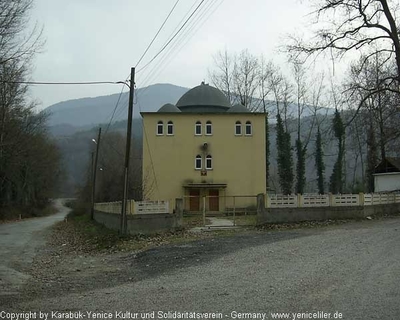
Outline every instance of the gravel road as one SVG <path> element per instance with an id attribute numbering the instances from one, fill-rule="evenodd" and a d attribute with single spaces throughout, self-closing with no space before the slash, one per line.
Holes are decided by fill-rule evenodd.
<path id="1" fill-rule="evenodd" d="M 6 295 L 11 295 L 17 293 L 23 284 L 29 279 L 29 275 L 24 271 L 29 267 L 36 252 L 36 249 L 45 243 L 45 235 L 48 231 L 48 227 L 59 221 L 62 221 L 70 210 L 62 205 L 62 199 L 55 200 L 54 204 L 59 213 L 47 217 L 33 218 L 10 223 L 0 224 L 0 297 Z"/>
<path id="2" fill-rule="evenodd" d="M 7 305 L 7 310 L 21 311 L 64 312 L 93 311 L 105 316 L 104 311 L 112 312 L 113 318 L 118 318 L 116 312 L 130 312 L 124 318 L 135 318 L 135 312 L 148 312 L 147 317 L 157 319 L 166 318 L 157 311 L 220 312 L 224 318 L 264 318 L 272 319 L 272 312 L 304 313 L 302 318 L 314 316 L 305 312 L 317 312 L 313 319 L 339 318 L 346 319 L 400 319 L 400 218 L 386 218 L 378 220 L 354 222 L 346 224 L 321 228 L 278 231 L 257 231 L 226 237 L 206 239 L 179 245 L 167 245 L 139 253 L 127 253 L 104 257 L 100 261 L 109 268 L 101 274 L 94 275 L 94 267 L 90 274 L 83 270 L 68 273 L 68 282 L 60 282 L 59 292 L 50 291 L 39 296 L 28 296 L 13 304 Z M 80 289 L 75 291 L 65 287 L 67 283 L 81 284 Z M 84 259 L 95 264 L 95 257 L 80 257 L 80 263 Z M 93 319 L 93 315 L 83 314 L 83 319 Z M 70 265 L 73 259 L 69 258 L 62 265 Z M 294 319 L 292 313 L 288 319 Z"/>

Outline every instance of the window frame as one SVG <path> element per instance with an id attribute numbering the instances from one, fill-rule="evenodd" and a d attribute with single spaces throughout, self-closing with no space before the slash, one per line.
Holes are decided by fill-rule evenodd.
<path id="1" fill-rule="evenodd" d="M 205 161 L 205 169 L 208 170 L 213 170 L 213 159 L 211 155 L 210 154 L 206 156 Z M 208 166 L 208 162 L 210 161 L 210 166 Z"/>
<path id="2" fill-rule="evenodd" d="M 195 126 L 195 136 L 201 136 L 202 134 L 202 125 L 201 121 L 196 121 Z M 200 132 L 198 133 L 197 134 L 197 130 L 199 127 Z"/>
<path id="3" fill-rule="evenodd" d="M 171 120 L 167 122 L 167 128 L 166 135 L 169 136 L 173 136 L 174 134 L 174 125 L 173 120 L 172 122 Z M 169 133 L 169 129 L 172 128 L 172 133 Z"/>
<path id="4" fill-rule="evenodd" d="M 212 122 L 209 120 L 208 120 L 205 125 L 205 135 L 209 136 L 213 135 Z M 208 128 L 210 128 L 210 133 L 208 133 Z"/>
<path id="5" fill-rule="evenodd" d="M 195 156 L 195 170 L 202 170 L 203 165 L 202 156 L 198 154 L 198 155 Z M 197 164 L 198 159 L 200 162 L 200 166 L 197 166 L 198 162 Z"/>
<path id="6" fill-rule="evenodd" d="M 252 136 L 253 134 L 253 130 L 251 121 L 246 121 L 245 126 L 245 135 L 248 136 Z M 250 128 L 250 133 L 247 133 L 247 129 Z"/>
<path id="7" fill-rule="evenodd" d="M 157 136 L 161 136 L 164 135 L 164 122 L 161 120 L 160 119 L 157 123 L 156 130 L 156 134 Z M 160 127 L 161 129 L 161 134 L 159 131 Z"/>
<path id="8" fill-rule="evenodd" d="M 242 129 L 242 125 L 241 120 L 240 122 L 239 120 L 235 122 L 235 136 L 242 136 L 243 134 Z M 240 130 L 239 129 L 240 133 L 237 133 L 237 129 L 239 128 Z"/>

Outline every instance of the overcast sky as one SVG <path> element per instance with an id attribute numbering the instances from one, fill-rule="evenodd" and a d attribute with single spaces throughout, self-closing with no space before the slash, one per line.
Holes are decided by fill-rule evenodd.
<path id="1" fill-rule="evenodd" d="M 130 72 L 130 68 L 135 65 L 172 7 L 177 0 L 67 0 L 35 0 L 35 6 L 32 13 L 32 20 L 44 26 L 44 36 L 46 43 L 42 53 L 38 54 L 34 62 L 33 80 L 66 82 L 79 81 L 115 81 L 124 80 Z M 156 83 L 169 83 L 189 87 L 197 86 L 203 80 L 208 81 L 208 71 L 213 65 L 213 55 L 226 48 L 230 52 L 238 52 L 244 49 L 255 55 L 263 54 L 268 58 L 284 64 L 285 57 L 277 51 L 278 46 L 284 44 L 287 34 L 302 33 L 306 26 L 307 15 L 310 11 L 307 1 L 291 0 L 276 1 L 270 0 L 205 0 L 191 24 L 178 40 L 178 44 L 172 47 L 147 67 L 137 74 L 136 83 L 139 88 Z M 119 93 L 122 87 L 115 85 L 101 85 L 97 86 L 32 86 L 31 95 L 41 103 L 40 109 L 64 100 Z M 157 53 L 192 6 L 196 6 L 201 0 L 180 0 L 169 20 L 138 68 L 142 67 Z"/>

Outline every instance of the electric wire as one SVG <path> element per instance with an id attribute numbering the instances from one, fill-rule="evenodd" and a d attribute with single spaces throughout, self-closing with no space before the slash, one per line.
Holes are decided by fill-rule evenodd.
<path id="1" fill-rule="evenodd" d="M 32 81 L 14 81 L 0 80 L 0 83 L 18 84 L 39 85 L 91 85 L 116 84 L 120 84 L 123 82 L 121 81 L 96 81 L 76 82 L 52 82 Z"/>
<path id="2" fill-rule="evenodd" d="M 174 52 L 179 52 L 188 42 L 199 29 L 210 17 L 215 11 L 223 2 L 224 0 L 221 1 L 217 4 L 218 1 L 218 0 L 213 1 L 215 2 L 210 2 L 208 6 L 202 8 L 203 12 L 199 13 L 196 19 L 193 19 L 191 26 L 184 31 L 186 32 L 182 32 L 173 45 L 168 48 L 164 53 L 162 57 L 153 67 L 153 68 L 147 75 L 143 81 L 143 85 L 142 90 L 139 95 L 144 93 L 148 90 L 149 86 L 145 87 L 149 83 L 167 67 L 168 65 L 178 54 Z M 214 6 L 216 4 L 218 5 Z"/>
<path id="3" fill-rule="evenodd" d="M 158 62 L 147 76 L 143 82 L 144 83 L 149 83 L 162 72 L 177 55 L 182 49 L 192 38 L 196 33 L 215 11 L 223 2 L 224 0 L 220 1 L 219 4 L 212 8 L 219 1 L 210 2 L 210 3 L 201 14 L 199 14 L 197 18 L 193 23 L 186 31 L 187 32 L 180 34 L 183 36 L 177 40 L 171 48 L 170 46 L 171 51 L 166 53 Z M 171 54 L 175 52 L 175 54 Z"/>
<path id="4" fill-rule="evenodd" d="M 177 0 L 172 8 L 164 21 L 151 41 L 147 47 L 137 63 L 136 62 L 136 67 L 137 67 L 144 57 L 159 34 L 162 29 L 172 13 L 179 2 L 181 0 Z"/>
<path id="5" fill-rule="evenodd" d="M 194 10 L 191 14 L 186 20 L 183 24 L 173 36 L 168 41 L 154 57 L 146 64 L 140 69 L 135 72 L 138 73 L 144 69 L 152 63 L 168 46 L 180 32 L 190 20 L 200 7 L 203 3 L 206 0 L 202 0 L 199 4 Z"/>

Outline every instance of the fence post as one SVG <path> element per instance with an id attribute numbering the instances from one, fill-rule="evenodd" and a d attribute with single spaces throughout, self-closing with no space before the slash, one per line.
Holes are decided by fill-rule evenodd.
<path id="1" fill-rule="evenodd" d="M 364 193 L 360 192 L 359 195 L 359 204 L 360 206 L 364 206 L 365 200 Z"/>
<path id="2" fill-rule="evenodd" d="M 175 214 L 177 217 L 177 226 L 180 227 L 183 225 L 183 199 L 181 198 L 176 198 L 175 201 Z"/>
<path id="3" fill-rule="evenodd" d="M 329 205 L 330 207 L 333 206 L 333 195 L 331 192 L 328 194 L 329 200 Z"/>
<path id="4" fill-rule="evenodd" d="M 266 193 L 265 196 L 265 208 L 269 208 L 270 206 L 270 198 L 268 193 Z"/>
<path id="5" fill-rule="evenodd" d="M 265 194 L 261 193 L 257 195 L 257 223 L 263 223 L 266 221 L 266 217 L 265 212 L 266 212 L 265 207 Z"/>
<path id="6" fill-rule="evenodd" d="M 205 216 L 206 212 L 206 198 L 207 197 L 203 196 L 203 226 L 207 225 L 206 224 L 206 220 Z"/>
<path id="7" fill-rule="evenodd" d="M 302 194 L 297 194 L 297 207 L 303 207 L 303 198 Z"/>

